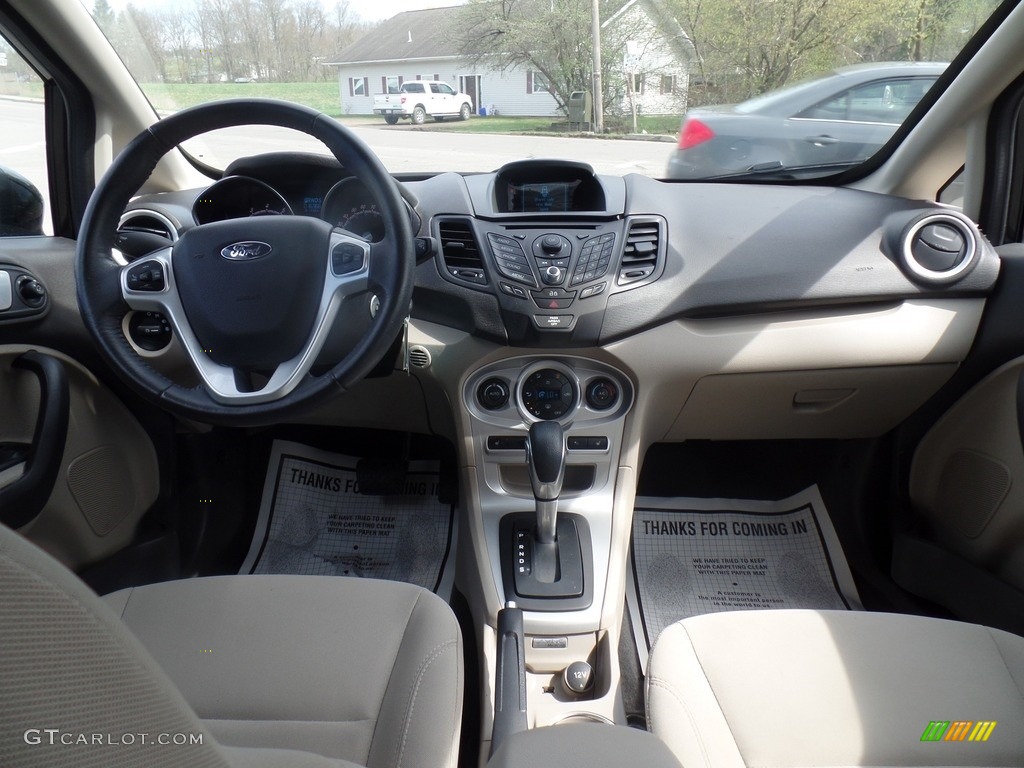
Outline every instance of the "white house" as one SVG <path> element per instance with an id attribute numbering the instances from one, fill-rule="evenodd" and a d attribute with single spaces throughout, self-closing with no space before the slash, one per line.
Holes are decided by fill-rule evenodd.
<path id="1" fill-rule="evenodd" d="M 459 39 L 451 31 L 459 28 L 460 5 L 403 12 L 387 20 L 326 63 L 338 67 L 340 99 L 345 114 L 372 114 L 373 95 L 396 91 L 405 80 L 443 80 L 472 97 L 475 109 L 508 116 L 562 116 L 542 74 L 523 68 L 490 69 L 459 56 Z M 633 94 L 640 112 L 678 114 L 684 107 L 692 45 L 677 23 L 660 10 L 656 0 L 629 0 L 601 26 L 610 51 L 625 50 L 627 42 L 633 55 L 628 64 L 635 66 Z M 623 96 L 616 102 L 619 111 L 631 111 L 621 54 L 615 53 L 610 65 Z"/>
<path id="2" fill-rule="evenodd" d="M 658 0 L 629 0 L 621 8 L 602 22 L 602 48 L 615 58 L 605 65 L 610 65 L 613 79 L 620 91 L 616 106 L 619 112 L 630 112 L 634 102 L 637 112 L 648 114 L 681 114 L 685 112 L 691 66 L 695 63 L 696 52 L 689 36 Z"/>

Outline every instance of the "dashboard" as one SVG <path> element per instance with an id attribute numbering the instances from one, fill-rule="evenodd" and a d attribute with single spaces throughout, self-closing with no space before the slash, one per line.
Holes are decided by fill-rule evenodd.
<path id="1" fill-rule="evenodd" d="M 435 340 L 453 332 L 493 350 L 550 356 L 536 381 L 506 372 L 488 389 L 470 362 L 460 361 L 447 386 L 485 422 L 506 407 L 526 419 L 571 419 L 580 409 L 599 414 L 569 362 L 576 356 L 614 355 L 615 373 L 605 378 L 615 392 L 641 391 L 650 376 L 679 389 L 660 431 L 670 438 L 869 433 L 895 423 L 940 387 L 966 355 L 1000 268 L 1000 259 L 969 218 L 935 204 L 841 188 L 719 183 L 667 183 L 636 175 L 600 176 L 581 163 L 525 160 L 490 173 L 398 178 L 416 238 L 417 262 L 409 338 L 440 359 L 455 347 Z M 372 242 L 384 237 L 378 207 L 366 187 L 331 158 L 304 154 L 274 154 L 241 159 L 207 189 L 142 196 L 133 201 L 122 222 L 123 237 L 163 222 L 167 243 L 199 222 L 259 215 L 317 216 Z M 127 336 L 150 357 L 160 357 L 155 340 L 174 350 L 158 317 L 125 324 Z M 503 388 L 509 393 L 496 412 L 493 404 Z M 765 398 L 778 396 L 774 416 Z"/>

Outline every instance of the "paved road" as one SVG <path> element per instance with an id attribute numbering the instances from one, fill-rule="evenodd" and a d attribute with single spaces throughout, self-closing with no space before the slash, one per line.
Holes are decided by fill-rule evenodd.
<path id="1" fill-rule="evenodd" d="M 462 133 L 441 129 L 425 130 L 403 125 L 391 127 L 381 123 L 352 125 L 351 130 L 372 148 L 391 172 L 429 172 L 451 170 L 474 172 L 494 170 L 507 161 L 529 158 L 559 158 L 588 162 L 600 173 L 618 174 L 633 173 L 654 176 L 663 174 L 672 147 L 672 143 L 606 139 Z M 218 132 L 203 137 L 204 147 L 193 150 L 198 155 L 244 154 L 286 149 L 322 150 L 316 141 L 287 130 L 262 127 L 247 128 L 243 137 Z"/>
<path id="2" fill-rule="evenodd" d="M 560 158 L 588 162 L 600 173 L 619 174 L 636 173 L 658 177 L 664 170 L 672 147 L 671 143 L 606 139 L 459 133 L 444 129 L 426 130 L 407 125 L 387 126 L 382 122 L 362 122 L 351 126 L 353 132 L 374 149 L 387 168 L 393 172 L 458 170 L 463 171 L 490 171 L 511 160 L 530 158 Z M 43 112 L 41 104 L 3 100 L 5 133 L 0 146 L 0 163 L 12 166 L 42 188 L 47 181 L 43 159 Z M 190 147 L 191 151 L 217 167 L 234 157 L 276 150 L 323 150 L 316 140 L 282 129 L 260 127 L 245 129 L 244 133 L 227 134 L 220 132 L 208 135 Z"/>

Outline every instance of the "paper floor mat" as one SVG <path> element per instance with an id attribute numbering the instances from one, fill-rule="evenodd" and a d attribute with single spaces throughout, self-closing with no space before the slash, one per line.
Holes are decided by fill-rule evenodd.
<path id="1" fill-rule="evenodd" d="M 816 485 L 781 501 L 638 497 L 635 504 L 627 597 L 637 649 L 645 672 L 647 654 L 663 627 L 689 616 L 727 610 L 777 608 L 847 609 L 861 607 L 850 571 Z"/>
<path id="2" fill-rule="evenodd" d="M 252 544 L 240 572 L 345 576 L 396 580 L 421 585 L 449 600 L 452 591 L 455 530 L 454 506 L 438 502 L 439 467 L 437 462 L 411 461 L 400 496 L 373 496 L 360 494 L 355 470 L 357 459 L 286 441 L 275 441 L 268 467 L 260 511 Z"/>

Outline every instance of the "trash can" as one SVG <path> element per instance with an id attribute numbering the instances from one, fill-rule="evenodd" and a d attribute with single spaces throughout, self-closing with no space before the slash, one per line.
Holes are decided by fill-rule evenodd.
<path id="1" fill-rule="evenodd" d="M 593 110 L 592 99 L 592 95 L 590 91 L 575 91 L 570 93 L 568 108 L 570 126 L 571 124 L 589 125 L 592 121 Z"/>

